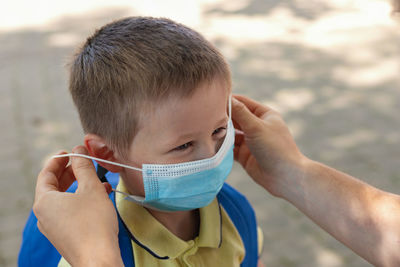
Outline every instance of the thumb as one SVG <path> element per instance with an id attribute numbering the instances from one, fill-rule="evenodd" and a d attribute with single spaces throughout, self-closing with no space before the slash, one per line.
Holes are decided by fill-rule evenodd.
<path id="1" fill-rule="evenodd" d="M 80 157 L 72 157 L 72 169 L 75 177 L 78 182 L 78 187 L 80 191 L 84 191 L 88 189 L 92 189 L 99 186 L 99 185 L 103 187 L 100 181 L 97 176 L 94 166 L 91 160 L 86 158 Z M 74 153 L 87 155 L 88 153 L 84 146 L 76 146 L 72 151 Z"/>
<path id="2" fill-rule="evenodd" d="M 259 124 L 259 118 L 255 115 L 247 108 L 245 104 L 241 102 L 234 97 L 232 99 L 232 118 L 235 123 L 239 125 L 240 129 L 246 134 L 247 133 L 252 133 Z"/>

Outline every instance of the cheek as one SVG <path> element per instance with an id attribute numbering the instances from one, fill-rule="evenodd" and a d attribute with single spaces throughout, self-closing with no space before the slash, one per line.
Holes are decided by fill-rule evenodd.
<path id="1" fill-rule="evenodd" d="M 120 173 L 122 179 L 130 194 L 141 196 L 145 197 L 143 182 L 142 176 L 141 172 L 136 171 L 127 169 L 124 170 L 124 171 Z"/>

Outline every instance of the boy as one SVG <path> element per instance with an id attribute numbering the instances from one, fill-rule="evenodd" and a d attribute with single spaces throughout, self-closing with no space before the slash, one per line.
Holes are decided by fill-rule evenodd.
<path id="1" fill-rule="evenodd" d="M 110 195 L 116 207 L 120 223 L 119 239 L 122 257 L 126 266 L 256 266 L 258 257 L 257 231 L 254 214 L 246 199 L 228 185 L 222 185 L 232 167 L 233 128 L 228 110 L 231 82 L 229 67 L 219 52 L 197 32 L 167 19 L 143 18 L 137 17 L 123 19 L 104 26 L 89 38 L 72 61 L 70 76 L 70 91 L 78 111 L 85 134 L 84 143 L 90 155 L 99 159 L 98 175 L 102 178 L 107 179 L 117 192 Z M 32 213 L 25 229 L 19 260 L 20 265 L 60 266 L 67 264 L 38 230 Z M 110 171 L 103 178 L 102 170 Z M 124 165 L 117 166 L 109 162 L 117 162 Z"/>

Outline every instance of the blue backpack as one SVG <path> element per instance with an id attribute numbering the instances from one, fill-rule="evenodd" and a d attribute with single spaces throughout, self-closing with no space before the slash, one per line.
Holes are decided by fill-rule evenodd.
<path id="1" fill-rule="evenodd" d="M 244 196 L 229 185 L 225 183 L 217 196 L 218 201 L 223 207 L 231 219 L 239 233 L 244 244 L 245 250 L 245 258 L 240 266 L 249 267 L 257 266 L 258 258 L 257 225 L 254 211 L 250 204 Z M 42 233 L 37 229 L 37 220 L 33 212 L 31 211 L 23 232 L 22 243 L 18 259 L 18 266 L 22 267 L 29 266 L 33 266 L 52 267 L 57 266 L 61 258 L 60 254 Z M 131 240 L 132 237 L 126 229 L 122 220 L 118 216 L 119 226 L 119 244 L 123 261 L 126 267 L 134 267 L 134 262 Z M 108 181 L 114 189 L 118 183 L 119 174 L 108 172 L 104 169 L 100 167 L 98 170 L 98 174 L 102 181 Z M 68 190 L 68 192 L 75 192 L 77 185 L 75 181 Z M 114 192 L 111 192 L 110 197 L 115 207 L 115 201 Z"/>

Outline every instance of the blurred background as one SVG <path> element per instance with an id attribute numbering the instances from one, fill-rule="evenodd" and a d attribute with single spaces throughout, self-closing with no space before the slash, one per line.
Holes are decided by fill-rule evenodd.
<path id="1" fill-rule="evenodd" d="M 67 72 L 65 65 L 76 47 L 95 29 L 112 20 L 126 16 L 143 15 L 168 17 L 196 29 L 217 45 L 230 63 L 233 74 L 234 92 L 246 95 L 272 106 L 281 112 L 303 153 L 310 157 L 357 177 L 379 188 L 400 194 L 400 87 L 399 80 L 400 44 L 400 26 L 392 9 L 400 9 L 400 5 L 383 0 L 356 1 L 330 0 L 201 0 L 194 1 L 174 0 L 167 1 L 157 0 L 89 0 L 33 1 L 16 0 L 3 3 L 0 12 L 0 125 L 4 128 L 0 133 L 0 266 L 15 266 L 21 240 L 21 233 L 32 205 L 36 177 L 46 158 L 61 149 L 69 150 L 82 142 L 83 135 L 77 115 L 67 90 Z M 368 266 L 370 265 L 321 230 L 295 208 L 284 201 L 270 196 L 260 188 L 236 165 L 229 181 L 247 196 L 255 208 L 260 226 L 264 229 L 265 241 L 262 259 L 266 266 Z"/>

